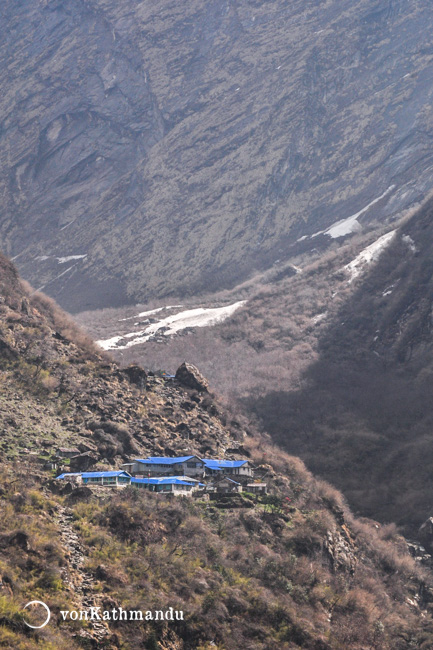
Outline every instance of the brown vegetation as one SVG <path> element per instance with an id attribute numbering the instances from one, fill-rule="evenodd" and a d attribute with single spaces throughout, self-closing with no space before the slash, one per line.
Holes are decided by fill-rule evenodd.
<path id="1" fill-rule="evenodd" d="M 150 366 L 161 366 L 171 370 L 176 363 L 186 358 L 196 364 L 209 379 L 212 387 L 223 393 L 235 411 L 240 409 L 258 418 L 259 426 L 292 453 L 300 455 L 314 472 L 326 478 L 343 490 L 356 512 L 387 522 L 398 521 L 414 534 L 424 519 L 431 515 L 432 478 L 429 468 L 433 453 L 430 442 L 430 432 L 433 419 L 430 407 L 433 384 L 433 354 L 431 346 L 432 243 L 430 202 L 403 220 L 399 234 L 376 264 L 351 283 L 342 268 L 384 231 L 367 236 L 357 235 L 345 245 L 307 262 L 305 258 L 295 262 L 304 269 L 299 274 L 271 283 L 272 275 L 263 275 L 258 283 L 242 287 L 243 295 L 225 295 L 227 302 L 246 297 L 248 302 L 227 321 L 217 326 L 179 335 L 164 343 L 148 342 L 144 346 L 123 351 L 118 357 L 123 363 L 135 357 Z"/>

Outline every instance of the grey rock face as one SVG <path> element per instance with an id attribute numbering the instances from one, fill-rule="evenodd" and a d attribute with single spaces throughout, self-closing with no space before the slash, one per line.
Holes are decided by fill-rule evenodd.
<path id="1" fill-rule="evenodd" d="M 185 362 L 177 369 L 175 377 L 178 382 L 182 385 L 200 392 L 208 392 L 208 382 L 194 365 Z"/>
<path id="2" fill-rule="evenodd" d="M 360 215 L 360 224 L 390 217 L 421 198 L 430 187 L 432 121 L 430 108 L 433 90 L 431 52 L 432 12 L 427 0 L 414 3 L 349 0 L 326 2 L 216 2 L 162 3 L 105 0 L 36 2 L 4 0 L 0 9 L 0 189 L 1 193 L 0 244 L 35 287 L 42 287 L 70 310 L 142 301 L 150 296 L 226 287 L 249 274 L 312 244 L 300 239 L 364 209 L 377 198 L 384 197 Z"/>

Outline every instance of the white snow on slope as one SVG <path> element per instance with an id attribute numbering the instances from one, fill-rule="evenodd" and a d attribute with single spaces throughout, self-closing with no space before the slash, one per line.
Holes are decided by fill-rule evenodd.
<path id="1" fill-rule="evenodd" d="M 67 263 L 67 262 L 75 260 L 83 259 L 87 257 L 86 253 L 82 255 L 74 255 L 63 257 L 58 257 L 57 260 L 59 264 Z"/>
<path id="2" fill-rule="evenodd" d="M 102 348 L 102 349 L 107 350 L 117 349 L 117 343 L 123 339 L 125 337 L 121 336 L 116 336 L 109 339 L 96 341 L 97 345 Z"/>
<path id="3" fill-rule="evenodd" d="M 56 259 L 59 264 L 63 264 L 68 262 L 71 261 L 83 259 L 87 257 L 87 254 L 84 254 L 80 255 L 73 255 L 62 257 L 49 256 L 47 255 L 39 256 L 35 259 L 42 261 L 45 261 L 52 258 Z"/>
<path id="4" fill-rule="evenodd" d="M 409 249 L 412 253 L 416 253 L 418 249 L 417 248 L 414 241 L 410 236 L 411 235 L 402 235 L 402 241 L 407 245 Z"/>
<path id="5" fill-rule="evenodd" d="M 116 336 L 106 340 L 101 340 L 97 341 L 98 345 L 105 350 L 122 350 L 145 342 L 157 334 L 169 336 L 186 328 L 212 326 L 230 317 L 237 309 L 243 305 L 247 301 L 239 301 L 233 304 L 224 307 L 214 308 L 198 308 L 184 311 L 174 315 L 169 316 L 148 326 L 145 330 L 137 332 L 132 332 L 124 335 Z M 118 344 L 125 339 L 133 339 L 121 345 Z"/>
<path id="6" fill-rule="evenodd" d="M 67 268 L 67 269 L 58 275 L 53 278 L 43 285 L 37 288 L 36 291 L 39 292 L 44 290 L 47 286 L 71 271 L 77 266 L 78 262 L 76 262 L 76 263 Z"/>
<path id="7" fill-rule="evenodd" d="M 316 324 L 320 322 L 326 318 L 328 314 L 327 310 L 326 312 L 321 313 L 313 317 L 312 320 L 313 323 Z"/>
<path id="8" fill-rule="evenodd" d="M 356 258 L 346 265 L 343 268 L 349 272 L 350 276 L 349 283 L 351 283 L 354 279 L 360 275 L 365 268 L 367 266 L 378 259 L 385 247 L 389 245 L 394 236 L 396 231 L 392 230 L 384 235 L 360 252 Z"/>
<path id="9" fill-rule="evenodd" d="M 133 316 L 121 319 L 119 319 L 119 322 L 133 319 L 147 317 L 157 313 L 161 311 L 166 310 L 183 307 L 182 306 L 184 305 L 167 305 L 169 306 L 165 306 L 153 309 L 148 311 L 142 312 Z"/>
<path id="10" fill-rule="evenodd" d="M 320 231 L 311 235 L 311 239 L 321 234 L 325 234 L 333 238 L 337 238 L 342 237 L 353 232 L 359 232 L 362 228 L 357 219 L 375 204 L 382 199 L 394 189 L 396 185 L 392 185 L 380 196 L 371 202 L 361 210 L 355 214 L 347 218 L 334 223 L 331 227 L 324 231 Z"/>

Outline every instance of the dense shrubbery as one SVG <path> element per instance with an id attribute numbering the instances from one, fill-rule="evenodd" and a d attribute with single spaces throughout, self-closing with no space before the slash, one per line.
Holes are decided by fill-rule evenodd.
<path id="1" fill-rule="evenodd" d="M 405 603 L 408 593 L 412 598 L 422 577 L 414 562 L 403 550 L 394 529 L 381 531 L 354 521 L 341 501 L 341 497 L 325 484 L 315 482 L 298 461 L 281 456 L 294 485 L 303 486 L 291 503 L 290 513 L 283 512 L 276 502 L 271 509 L 257 505 L 253 511 L 221 511 L 208 504 L 129 490 L 105 504 L 78 505 L 75 510 L 76 525 L 89 549 L 89 569 L 100 583 L 100 588 L 116 600 L 134 607 L 165 609 L 171 605 L 185 612 L 185 624 L 170 629 L 183 640 L 183 648 L 207 647 L 211 641 L 219 648 L 273 649 L 277 648 L 393 648 L 407 648 L 401 637 L 417 639 L 421 633 L 431 634 L 420 629 L 418 614 Z M 333 572 L 327 542 L 330 532 L 340 537 L 346 553 L 355 559 Z M 140 631 L 148 640 L 154 632 L 159 639 L 163 631 L 161 626 L 147 626 Z M 333 512 L 347 520 L 348 529 L 340 528 Z M 126 625 L 121 633 L 128 637 Z"/>
<path id="2" fill-rule="evenodd" d="M 184 611 L 185 620 L 171 623 L 156 621 L 130 624 L 120 621 L 111 626 L 119 648 L 152 648 L 272 650 L 297 648 L 402 650 L 409 647 L 430 648 L 433 641 L 433 629 L 428 612 L 422 618 L 416 604 L 419 587 L 426 578 L 406 551 L 394 527 L 375 528 L 352 518 L 339 494 L 324 483 L 316 482 L 298 460 L 279 454 L 278 461 L 285 487 L 271 509 L 259 501 L 253 509 L 219 511 L 213 504 L 186 498 L 172 498 L 131 489 L 111 494 L 110 498 L 75 505 L 73 522 L 86 558 L 84 568 L 93 578 L 90 588 L 107 608 L 165 610 L 170 607 Z M 66 550 L 61 546 L 57 519 L 60 497 L 47 498 L 32 478 L 19 470 L 13 476 L 20 479 L 20 494 L 6 488 L 0 503 L 4 532 L 0 539 L 0 573 L 2 578 L 0 639 L 3 646 L 26 649 L 75 647 L 70 635 L 84 624 L 59 627 L 56 615 L 61 608 L 80 607 L 79 596 L 70 591 L 61 578 L 63 570 L 72 571 Z M 53 624 L 30 636 L 22 621 L 22 603 L 38 597 L 48 603 L 54 613 Z M 291 490 L 290 509 L 280 507 L 282 496 Z M 8 486 L 12 475 L 5 468 L 1 484 Z"/>

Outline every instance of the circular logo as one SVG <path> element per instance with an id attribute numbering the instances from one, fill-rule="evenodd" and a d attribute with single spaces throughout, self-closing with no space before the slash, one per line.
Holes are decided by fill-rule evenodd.
<path id="1" fill-rule="evenodd" d="M 37 605 L 41 606 L 46 610 L 47 616 L 46 620 L 40 625 L 33 625 L 29 623 L 24 619 L 25 624 L 29 627 L 33 629 L 39 629 L 45 627 L 48 623 L 50 619 L 51 615 L 50 609 L 48 607 L 44 602 L 35 600 L 36 601 L 31 601 L 24 606 L 23 609 L 26 609 L 31 606 Z"/>

